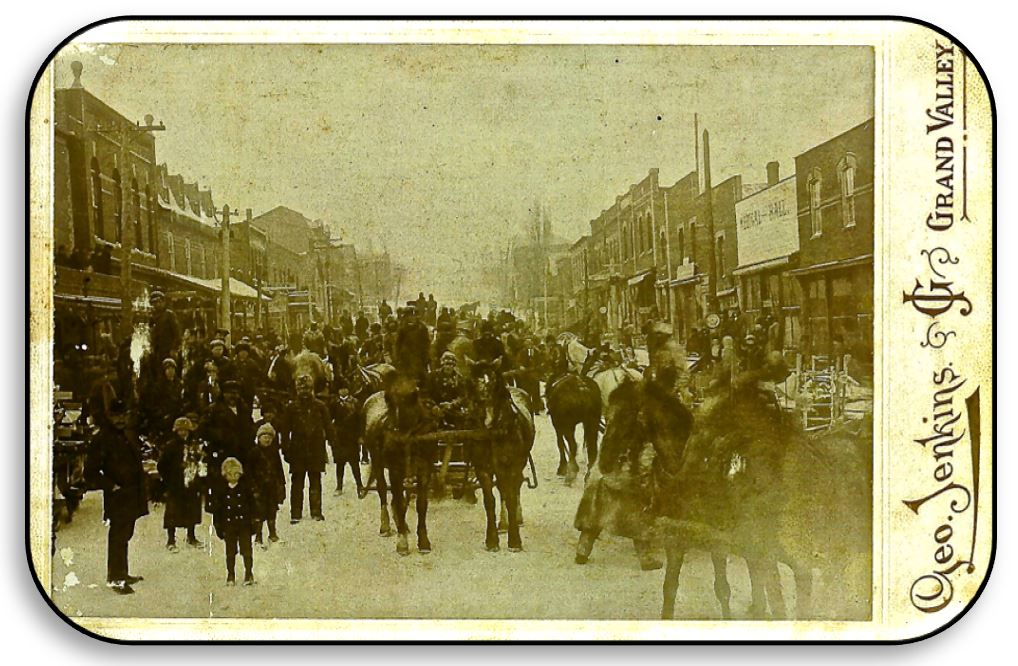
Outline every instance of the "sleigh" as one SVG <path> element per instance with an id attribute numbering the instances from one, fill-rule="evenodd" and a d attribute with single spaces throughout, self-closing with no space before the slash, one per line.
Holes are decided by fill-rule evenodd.
<path id="1" fill-rule="evenodd" d="M 435 475 L 432 479 L 431 498 L 440 499 L 450 495 L 455 499 L 465 498 L 472 501 L 475 492 L 480 486 L 467 457 L 466 443 L 487 441 L 498 435 L 497 431 L 479 428 L 477 429 L 443 429 L 408 437 L 411 444 L 417 446 L 431 444 L 436 445 L 438 454 L 434 465 Z M 524 475 L 524 482 L 528 488 L 535 490 L 538 486 L 537 471 L 531 454 Z M 414 482 L 413 478 L 408 478 L 405 483 L 407 489 L 411 488 Z M 366 490 L 378 490 L 373 482 Z"/>

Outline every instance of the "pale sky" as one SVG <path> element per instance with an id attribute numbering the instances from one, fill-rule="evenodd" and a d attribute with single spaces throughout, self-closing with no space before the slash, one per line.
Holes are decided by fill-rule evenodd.
<path id="1" fill-rule="evenodd" d="M 216 204 L 262 213 L 281 204 L 330 223 L 336 235 L 361 247 L 385 248 L 410 270 L 402 293 L 433 292 L 439 300 L 459 301 L 487 296 L 477 293 L 477 271 L 485 250 L 502 249 L 524 226 L 535 200 L 548 207 L 556 233 L 572 241 L 589 230 L 589 221 L 656 166 L 666 186 L 695 168 L 693 113 L 710 132 L 713 182 L 741 173 L 745 183 L 765 181 L 765 163 L 779 159 L 783 178 L 793 172 L 795 155 L 873 116 L 873 52 L 867 47 L 773 47 L 273 45 L 115 45 L 67 49 L 55 60 L 57 86 L 71 85 L 70 60 L 82 60 L 84 86 L 133 121 L 151 113 L 168 127 L 156 137 L 157 160 L 212 191 Z"/>

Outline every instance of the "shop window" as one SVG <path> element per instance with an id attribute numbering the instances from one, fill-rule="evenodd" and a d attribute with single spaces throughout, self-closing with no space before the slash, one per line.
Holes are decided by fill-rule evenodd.
<path id="1" fill-rule="evenodd" d="M 819 168 L 814 168 L 809 178 L 808 185 L 812 237 L 818 237 L 822 235 L 823 228 L 822 224 L 821 193 L 822 180 Z"/>
<path id="2" fill-rule="evenodd" d="M 857 161 L 854 154 L 849 153 L 839 162 L 838 171 L 841 193 L 841 197 L 843 224 L 846 227 L 850 227 L 855 226 L 855 178 Z"/>

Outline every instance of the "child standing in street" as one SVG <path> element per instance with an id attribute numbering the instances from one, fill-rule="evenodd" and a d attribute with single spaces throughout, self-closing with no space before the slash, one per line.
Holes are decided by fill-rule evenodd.
<path id="1" fill-rule="evenodd" d="M 187 530 L 187 545 L 199 549 L 203 544 L 196 538 L 195 529 L 202 519 L 202 496 L 206 475 L 206 464 L 203 443 L 191 435 L 195 427 L 188 417 L 175 418 L 172 433 L 160 456 L 157 468 L 165 488 L 165 505 L 163 525 L 167 533 L 167 550 L 177 552 L 176 529 L 182 527 Z"/>
<path id="2" fill-rule="evenodd" d="M 249 467 L 251 468 L 252 489 L 256 504 L 254 532 L 256 543 L 265 548 L 262 538 L 262 524 L 267 522 L 269 542 L 278 542 L 279 538 L 276 529 L 276 517 L 279 507 L 286 499 L 286 485 L 276 432 L 272 425 L 267 422 L 258 427 L 256 438 L 256 446 L 250 455 Z"/>
<path id="3" fill-rule="evenodd" d="M 222 476 L 219 491 L 213 495 L 216 499 L 215 524 L 217 534 L 225 540 L 227 572 L 227 585 L 236 585 L 235 564 L 238 550 L 244 560 L 245 572 L 244 585 L 248 586 L 254 583 L 253 571 L 252 528 L 254 501 L 250 486 L 244 476 L 243 466 L 237 458 L 229 457 L 223 461 L 221 468 Z"/>
<path id="4" fill-rule="evenodd" d="M 356 486 L 356 490 L 359 498 L 363 499 L 366 495 L 361 475 L 360 464 L 360 456 L 361 420 L 356 400 L 351 394 L 345 382 L 336 381 L 337 397 L 332 405 L 333 426 L 336 436 L 335 440 L 330 441 L 336 472 L 336 484 L 335 495 L 341 495 L 343 491 L 345 468 L 349 464 Z"/>

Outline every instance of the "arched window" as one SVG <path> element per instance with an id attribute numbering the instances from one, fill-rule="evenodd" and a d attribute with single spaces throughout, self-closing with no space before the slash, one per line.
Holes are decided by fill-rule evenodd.
<path id="1" fill-rule="evenodd" d="M 145 192 L 148 234 L 148 245 L 147 249 L 152 255 L 157 255 L 158 251 L 158 238 L 156 229 L 154 212 L 155 204 L 152 195 L 150 186 L 146 185 Z"/>
<path id="2" fill-rule="evenodd" d="M 144 238 L 141 211 L 140 202 L 140 197 L 138 185 L 136 178 L 132 178 L 132 209 L 134 229 L 134 247 L 140 249 L 144 249 Z"/>
<path id="3" fill-rule="evenodd" d="M 649 211 L 646 215 L 646 249 L 649 250 L 654 247 L 654 230 L 653 220 Z"/>
<path id="4" fill-rule="evenodd" d="M 93 157 L 91 161 L 92 211 L 95 234 L 99 237 L 105 239 L 107 238 L 104 226 L 102 186 L 100 166 L 97 159 Z"/>
<path id="5" fill-rule="evenodd" d="M 185 271 L 186 275 L 193 275 L 192 265 L 191 242 L 189 238 L 185 238 L 184 243 L 184 249 Z"/>
<path id="6" fill-rule="evenodd" d="M 630 230 L 629 224 L 627 222 L 622 229 L 622 234 L 621 245 L 622 249 L 623 259 L 626 259 L 632 256 L 632 250 Z"/>
<path id="7" fill-rule="evenodd" d="M 114 201 L 114 241 L 118 243 L 122 243 L 124 205 L 123 198 L 123 193 L 121 177 L 119 170 L 114 169 L 113 175 Z"/>
<path id="8" fill-rule="evenodd" d="M 812 237 L 819 237 L 823 232 L 821 201 L 821 190 L 822 182 L 820 168 L 814 168 L 811 173 L 808 182 L 808 188 Z"/>
<path id="9" fill-rule="evenodd" d="M 658 248 L 659 256 L 663 256 L 666 257 L 667 241 L 665 230 L 661 229 L 658 235 Z"/>
<path id="10" fill-rule="evenodd" d="M 857 162 L 854 154 L 850 153 L 840 160 L 838 166 L 838 172 L 841 195 L 843 226 L 848 227 L 855 226 L 855 178 Z"/>
<path id="11" fill-rule="evenodd" d="M 684 263 L 685 257 L 684 234 L 684 229 L 680 226 L 677 237 L 678 241 L 678 256 L 677 260 L 680 265 Z"/>

